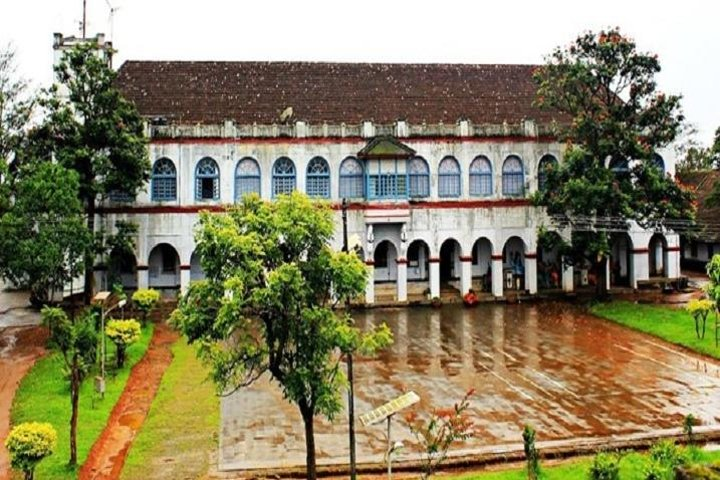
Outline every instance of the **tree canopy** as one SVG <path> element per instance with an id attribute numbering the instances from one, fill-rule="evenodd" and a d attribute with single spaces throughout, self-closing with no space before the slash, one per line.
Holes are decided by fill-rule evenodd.
<path id="1" fill-rule="evenodd" d="M 363 262 L 353 253 L 334 252 L 329 246 L 334 230 L 333 213 L 326 205 L 315 203 L 302 194 L 296 192 L 288 196 L 282 195 L 272 202 L 264 202 L 254 195 L 246 196 L 240 205 L 223 214 L 202 213 L 196 232 L 197 251 L 207 279 L 193 283 L 180 301 L 174 320 L 190 341 L 200 344 L 200 354 L 212 367 L 212 376 L 221 392 L 228 392 L 249 384 L 266 372 L 278 383 L 287 399 L 297 405 L 304 420 L 307 451 L 307 477 L 315 479 L 315 463 L 313 417 L 319 414 L 332 419 L 342 408 L 340 394 L 346 383 L 341 367 L 341 353 L 356 350 L 371 353 L 391 342 L 391 333 L 384 324 L 365 334 L 351 326 L 346 317 L 337 313 L 332 307 L 363 292 L 367 273 Z"/>
<path id="2" fill-rule="evenodd" d="M 567 262 L 587 260 L 599 271 L 599 290 L 603 289 L 605 265 L 609 251 L 609 234 L 629 228 L 628 221 L 635 221 L 642 227 L 659 229 L 691 219 L 693 215 L 692 195 L 683 189 L 658 166 L 656 154 L 676 137 L 683 123 L 679 96 L 658 92 L 655 76 L 661 69 L 656 55 L 638 51 L 635 42 L 616 29 L 607 29 L 597 33 L 589 32 L 580 35 L 570 46 L 556 49 L 533 75 L 538 86 L 537 105 L 557 111 L 561 116 L 557 134 L 567 145 L 564 161 L 547 169 L 545 187 L 534 198 L 536 204 L 545 207 L 553 222 L 552 228 L 571 230 L 571 240 L 563 252 Z"/>

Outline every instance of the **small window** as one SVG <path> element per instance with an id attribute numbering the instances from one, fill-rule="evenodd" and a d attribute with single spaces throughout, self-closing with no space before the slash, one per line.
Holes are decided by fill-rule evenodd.
<path id="1" fill-rule="evenodd" d="M 438 193 L 439 197 L 459 197 L 461 193 L 461 175 L 459 163 L 454 157 L 445 157 L 440 163 L 438 167 Z"/>
<path id="2" fill-rule="evenodd" d="M 503 196 L 518 197 L 523 196 L 525 192 L 524 183 L 524 170 L 522 160 L 517 156 L 511 155 L 504 161 L 502 169 L 502 180 Z"/>
<path id="3" fill-rule="evenodd" d="M 410 197 L 418 198 L 427 197 L 430 195 L 429 179 L 429 167 L 426 161 L 420 157 L 415 157 L 410 160 L 408 164 L 409 192 Z"/>
<path id="4" fill-rule="evenodd" d="M 238 162 L 235 175 L 235 202 L 240 201 L 244 195 L 252 193 L 260 194 L 261 190 L 260 186 L 261 182 L 261 177 L 259 165 L 253 158 L 244 158 Z"/>
<path id="5" fill-rule="evenodd" d="M 177 194 L 177 177 L 175 165 L 169 158 L 161 158 L 154 163 L 152 171 L 151 184 L 151 199 L 154 201 L 172 201 L 176 200 Z"/>
<path id="6" fill-rule="evenodd" d="M 272 186 L 272 193 L 273 197 L 283 194 L 291 194 L 296 188 L 296 176 L 294 163 L 288 157 L 280 157 L 275 163 L 273 167 Z"/>
<path id="7" fill-rule="evenodd" d="M 220 198 L 219 189 L 220 182 L 219 175 L 219 169 L 217 164 L 212 158 L 206 157 L 199 161 L 196 167 L 196 199 L 201 200 L 216 200 Z"/>
<path id="8" fill-rule="evenodd" d="M 538 167 L 538 188 L 540 191 L 544 191 L 547 183 L 547 175 L 548 171 L 554 168 L 558 165 L 557 159 L 552 155 L 547 154 L 543 156 L 540 160 Z"/>
<path id="9" fill-rule="evenodd" d="M 320 157 L 315 157 L 308 163 L 306 175 L 306 192 L 308 196 L 316 198 L 330 198 L 330 173 L 329 166 L 326 160 Z"/>
<path id="10" fill-rule="evenodd" d="M 470 195 L 477 196 L 491 196 L 493 192 L 492 171 L 491 161 L 486 156 L 479 156 L 473 160 L 470 166 Z"/>
<path id="11" fill-rule="evenodd" d="M 615 156 L 611 158 L 609 165 L 609 169 L 617 174 L 629 173 L 629 163 L 627 159 L 623 157 L 619 156 Z"/>
<path id="12" fill-rule="evenodd" d="M 341 198 L 362 198 L 365 196 L 364 189 L 364 170 L 362 164 L 355 158 L 351 157 L 346 159 L 341 163 L 339 175 L 340 175 L 339 192 Z"/>

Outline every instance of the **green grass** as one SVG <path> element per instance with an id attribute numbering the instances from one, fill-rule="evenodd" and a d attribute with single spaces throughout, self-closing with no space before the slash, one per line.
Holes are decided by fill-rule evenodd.
<path id="1" fill-rule="evenodd" d="M 720 349 L 715 347 L 713 328 L 715 319 L 711 316 L 707 319 L 706 334 L 704 339 L 698 339 L 695 332 L 694 320 L 691 315 L 682 309 L 659 305 L 637 304 L 626 302 L 599 303 L 591 308 L 591 313 L 642 332 L 656 336 L 674 344 L 683 346 L 702 354 L 716 358 L 720 358 Z"/>
<path id="2" fill-rule="evenodd" d="M 39 360 L 21 382 L 14 399 L 11 415 L 13 424 L 30 421 L 50 422 L 58 432 L 57 449 L 55 453 L 41 462 L 36 471 L 36 479 L 73 479 L 77 477 L 77 471 L 68 467 L 69 453 L 69 423 L 71 412 L 70 404 L 69 383 L 64 374 L 65 366 L 60 354 L 54 353 Z M 110 367 L 107 376 L 105 398 L 101 399 L 94 391 L 94 377 L 97 373 L 90 374 L 81 387 L 79 405 L 77 448 L 79 465 L 84 462 L 93 444 L 99 436 L 106 424 L 112 409 L 123 391 L 133 365 L 139 361 L 146 351 L 152 336 L 153 328 L 151 324 L 144 328 L 139 341 L 127 348 L 126 367 L 118 371 L 114 369 L 114 344 L 108 342 L 108 363 Z"/>
<path id="3" fill-rule="evenodd" d="M 156 396 L 140 432 L 131 446 L 121 477 L 125 479 L 150 478 L 157 479 L 196 478 L 206 473 L 209 465 L 210 453 L 217 448 L 217 434 L 219 422 L 219 401 L 211 381 L 207 380 L 208 370 L 196 357 L 194 348 L 181 339 L 172 346 L 173 361 L 164 374 Z"/>
<path id="4" fill-rule="evenodd" d="M 552 466 L 542 467 L 542 480 L 583 480 L 589 478 L 589 471 L 592 461 L 590 457 L 579 460 Z M 643 473 L 648 464 L 649 459 L 647 454 L 629 453 L 623 457 L 620 463 L 620 478 L 624 480 L 644 480 L 645 476 Z M 472 473 L 451 477 L 438 477 L 456 480 L 527 480 L 525 469 Z M 697 461 L 702 462 L 715 462 L 720 460 L 720 452 L 716 451 L 711 452 L 699 451 Z"/>

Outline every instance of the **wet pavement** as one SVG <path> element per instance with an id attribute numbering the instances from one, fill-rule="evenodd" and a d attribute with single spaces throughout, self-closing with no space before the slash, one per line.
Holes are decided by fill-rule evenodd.
<path id="1" fill-rule="evenodd" d="M 371 310 L 355 315 L 359 327 L 386 322 L 395 334 L 395 344 L 377 359 L 356 359 L 356 414 L 363 413 L 411 389 L 419 394 L 421 402 L 412 409 L 421 412 L 450 406 L 472 387 L 476 390 L 469 413 L 476 425 L 475 437 L 460 448 L 468 450 L 519 443 L 523 424 L 530 423 L 538 430 L 538 440 L 561 440 L 573 438 L 593 438 L 647 432 L 681 426 L 683 416 L 691 412 L 705 425 L 720 425 L 720 363 L 685 352 L 661 341 L 589 315 L 572 305 L 548 303 L 529 305 L 485 305 L 472 309 L 449 305 L 437 310 L 431 308 Z M 287 467 L 305 464 L 303 424 L 295 406 L 285 401 L 279 388 L 265 380 L 222 400 L 220 469 Z M 319 465 L 348 462 L 346 415 L 343 411 L 333 424 L 319 418 L 316 422 L 316 443 Z M 384 424 L 365 427 L 357 423 L 358 462 L 382 461 L 386 443 Z M 393 440 L 404 441 L 406 455 L 411 455 L 415 443 L 400 415 L 393 420 Z"/>

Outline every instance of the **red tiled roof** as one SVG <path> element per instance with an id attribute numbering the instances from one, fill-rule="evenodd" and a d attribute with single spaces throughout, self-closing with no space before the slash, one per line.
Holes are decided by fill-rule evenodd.
<path id="1" fill-rule="evenodd" d="M 454 123 L 463 118 L 478 124 L 517 124 L 524 119 L 532 119 L 541 124 L 549 124 L 558 114 L 534 107 L 535 87 L 532 79 L 533 65 L 404 64 L 273 62 L 244 62 L 128 61 L 121 66 L 117 82 L 124 94 L 136 104 L 141 114 L 148 117 L 165 117 L 171 123 L 197 124 L 217 124 L 230 119 L 239 124 L 266 124 L 279 123 L 279 114 L 289 107 L 293 108 L 293 119 L 302 120 L 315 124 L 359 123 L 365 120 L 387 125 L 403 118 L 412 124 Z"/>

